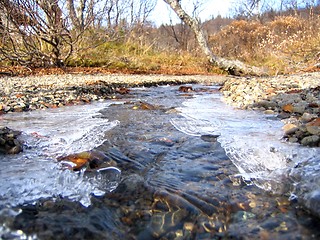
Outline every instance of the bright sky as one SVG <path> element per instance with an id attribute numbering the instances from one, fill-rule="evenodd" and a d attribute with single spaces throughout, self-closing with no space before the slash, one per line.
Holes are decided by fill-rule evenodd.
<path id="1" fill-rule="evenodd" d="M 212 16 L 216 16 L 220 14 L 222 16 L 229 16 L 230 9 L 232 0 L 206 0 L 208 1 L 203 0 L 203 2 L 205 2 L 202 7 L 203 11 L 199 15 L 202 21 L 206 20 L 211 19 Z M 157 4 L 153 13 L 150 17 L 150 21 L 151 20 L 156 23 L 157 26 L 159 26 L 163 23 L 170 23 L 170 15 L 174 23 L 180 22 L 176 16 L 171 10 L 171 9 L 168 4 L 167 4 L 162 0 L 157 0 Z M 183 8 L 188 11 L 188 7 L 191 12 L 193 7 L 192 2 L 195 0 L 182 0 L 182 4 L 188 5 L 187 6 Z"/>

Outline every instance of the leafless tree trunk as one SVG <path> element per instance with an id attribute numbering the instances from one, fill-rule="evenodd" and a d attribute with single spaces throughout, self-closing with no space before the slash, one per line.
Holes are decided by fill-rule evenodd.
<path id="1" fill-rule="evenodd" d="M 163 0 L 173 9 L 180 19 L 186 23 L 192 30 L 195 34 L 198 43 L 200 47 L 203 52 L 207 57 L 210 63 L 211 63 L 226 71 L 232 75 L 262 75 L 262 71 L 258 68 L 247 65 L 237 60 L 228 60 L 217 56 L 213 53 L 208 45 L 207 40 L 198 20 L 188 15 L 182 8 L 180 4 L 181 0 Z"/>
<path id="2" fill-rule="evenodd" d="M 27 0 L 23 1 L 17 0 L 4 0 L 0 2 L 0 10 L 2 18 L 2 26 L 0 34 L 1 38 L 0 53 L 6 59 L 25 65 L 55 65 L 59 66 L 63 64 L 63 60 L 71 54 L 72 50 L 72 38 L 69 29 L 68 29 L 62 16 L 62 11 L 57 0 Z"/>

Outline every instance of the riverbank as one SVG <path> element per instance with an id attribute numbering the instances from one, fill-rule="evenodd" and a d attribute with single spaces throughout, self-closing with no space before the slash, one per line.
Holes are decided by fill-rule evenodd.
<path id="1" fill-rule="evenodd" d="M 0 113 L 17 112 L 39 109 L 52 108 L 70 105 L 89 103 L 92 101 L 115 98 L 115 95 L 120 95 L 128 92 L 128 87 L 148 87 L 160 85 L 171 84 L 202 83 L 216 83 L 221 84 L 225 81 L 225 77 L 215 76 L 204 76 L 200 75 L 186 76 L 152 75 L 99 74 L 92 75 L 81 74 L 65 74 L 61 75 L 49 75 L 39 76 L 17 77 L 4 77 L 0 78 Z"/>
<path id="2" fill-rule="evenodd" d="M 274 115 L 280 118 L 285 124 L 283 128 L 285 139 L 292 143 L 299 143 L 307 146 L 320 147 L 320 72 L 308 73 L 303 74 L 263 78 L 231 78 L 227 80 L 221 90 L 227 103 L 242 109 L 257 110 L 267 114 Z"/>

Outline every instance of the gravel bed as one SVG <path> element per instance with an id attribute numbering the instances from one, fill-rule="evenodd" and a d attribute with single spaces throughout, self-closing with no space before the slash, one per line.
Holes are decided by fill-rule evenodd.
<path id="1" fill-rule="evenodd" d="M 273 114 L 284 120 L 284 138 L 293 143 L 297 142 L 307 146 L 320 147 L 320 120 L 319 116 L 320 112 L 320 72 L 295 75 L 283 76 L 264 78 L 229 78 L 225 83 L 221 90 L 227 103 L 243 109 L 250 109 L 262 111 L 266 114 Z"/>
<path id="2" fill-rule="evenodd" d="M 204 76 L 200 75 L 192 76 L 179 76 L 157 75 L 122 75 L 114 74 L 106 75 L 100 74 L 94 75 L 72 74 L 67 74 L 63 75 L 54 75 L 23 77 L 6 77 L 0 78 L 0 113 L 28 111 L 28 110 L 43 109 L 51 107 L 58 107 L 75 104 L 88 103 L 92 101 L 111 98 L 116 94 L 126 93 L 125 88 L 131 87 L 146 86 L 145 87 L 168 84 L 199 83 L 216 83 L 220 84 L 225 81 L 225 77 L 217 76 Z"/>
<path id="3" fill-rule="evenodd" d="M 92 75 L 86 74 L 66 74 L 62 75 L 52 75 L 19 77 L 9 77 L 7 76 L 0 78 L 0 115 L 11 112 L 19 112 L 39 109 L 54 108 L 63 106 L 89 103 L 93 101 L 116 98 L 119 95 L 127 93 L 129 87 L 148 87 L 160 85 L 171 84 L 200 83 L 212 83 L 221 84 L 225 81 L 225 77 L 221 76 L 205 76 L 201 75 L 187 76 L 149 75 L 99 74 Z M 4 126 L 0 126 L 0 153 L 9 154 L 21 152 L 23 143 L 19 141 L 17 132 Z"/>

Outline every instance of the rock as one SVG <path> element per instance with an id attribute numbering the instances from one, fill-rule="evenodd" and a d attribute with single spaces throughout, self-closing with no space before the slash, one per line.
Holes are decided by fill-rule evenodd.
<path id="1" fill-rule="evenodd" d="M 296 113 L 303 114 L 305 112 L 307 104 L 304 102 L 302 102 L 293 106 L 293 112 Z"/>
<path id="2" fill-rule="evenodd" d="M 305 204 L 313 213 L 319 217 L 320 215 L 320 193 L 319 189 L 318 189 L 308 194 L 308 196 L 306 198 L 307 200 Z"/>
<path id="3" fill-rule="evenodd" d="M 17 139 L 20 134 L 22 134 L 18 131 L 15 131 L 9 128 L 1 126 L 0 129 L 0 153 L 7 154 L 16 154 L 21 152 L 22 150 L 23 152 L 22 142 L 21 142 Z"/>
<path id="4" fill-rule="evenodd" d="M 21 152 L 22 151 L 22 147 L 19 143 L 19 145 L 17 145 L 9 149 L 8 148 L 7 154 L 17 154 Z"/>
<path id="5" fill-rule="evenodd" d="M 320 118 L 317 118 L 312 121 L 306 124 L 307 130 L 309 132 L 312 134 L 320 135 Z"/>
<path id="6" fill-rule="evenodd" d="M 216 142 L 218 137 L 221 135 L 214 135 L 208 134 L 206 135 L 201 135 L 201 139 L 206 142 Z"/>
<path id="7" fill-rule="evenodd" d="M 276 113 L 272 110 L 266 110 L 265 109 L 264 114 L 271 115 L 275 114 Z"/>
<path id="8" fill-rule="evenodd" d="M 316 135 L 320 135 L 320 127 L 318 126 L 308 125 L 307 123 L 306 127 L 307 131 L 311 134 Z"/>
<path id="9" fill-rule="evenodd" d="M 294 137 L 290 137 L 289 139 L 288 137 L 288 142 L 292 143 L 296 143 L 300 140 L 298 138 Z"/>
<path id="10" fill-rule="evenodd" d="M 4 138 L 0 137 L 0 146 L 5 144 L 6 142 Z"/>
<path id="11" fill-rule="evenodd" d="M 301 144 L 307 146 L 315 147 L 319 145 L 320 137 L 317 135 L 312 135 L 310 136 L 305 137 L 301 140 Z"/>
<path id="12" fill-rule="evenodd" d="M 284 112 L 292 113 L 293 111 L 293 105 L 291 104 L 287 104 L 283 106 L 282 109 Z"/>
<path id="13" fill-rule="evenodd" d="M 106 167 L 115 166 L 117 165 L 115 161 L 106 156 L 105 154 L 100 151 L 96 150 L 91 150 L 93 151 L 86 151 L 69 155 L 60 157 L 58 157 L 58 161 L 63 163 L 63 165 L 75 171 L 78 171 L 83 169 L 88 170 L 90 170 L 102 168 Z"/>
<path id="14" fill-rule="evenodd" d="M 184 92 L 192 92 L 193 90 L 192 86 L 180 86 L 179 89 L 179 91 Z"/>
<path id="15" fill-rule="evenodd" d="M 257 105 L 264 107 L 266 109 L 270 109 L 275 108 L 277 104 L 274 102 L 270 100 L 262 100 L 258 102 Z"/>
<path id="16" fill-rule="evenodd" d="M 285 135 L 290 135 L 294 133 L 299 129 L 297 125 L 290 123 L 289 123 L 285 125 L 284 124 L 283 128 Z"/>
<path id="17" fill-rule="evenodd" d="M 119 87 L 121 88 L 116 88 L 116 92 L 123 95 L 126 94 L 128 94 L 130 91 L 130 89 L 123 87 Z"/>
<path id="18" fill-rule="evenodd" d="M 300 119 L 301 119 L 302 122 L 309 122 L 314 119 L 318 117 L 317 116 L 316 114 L 311 114 L 306 112 L 304 113 L 303 114 Z"/>
<path id="19" fill-rule="evenodd" d="M 135 110 L 156 110 L 157 108 L 157 107 L 151 104 L 144 102 L 141 101 L 132 108 Z"/>
<path id="20" fill-rule="evenodd" d="M 290 117 L 291 116 L 290 113 L 286 112 L 280 112 L 278 115 L 279 118 L 281 119 L 285 119 Z"/>
<path id="21" fill-rule="evenodd" d="M 32 98 L 31 98 L 30 102 L 33 103 L 35 103 L 39 101 L 39 97 L 34 97 Z"/>

